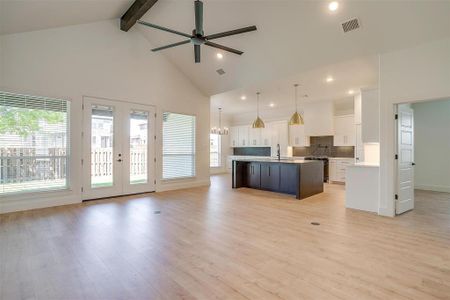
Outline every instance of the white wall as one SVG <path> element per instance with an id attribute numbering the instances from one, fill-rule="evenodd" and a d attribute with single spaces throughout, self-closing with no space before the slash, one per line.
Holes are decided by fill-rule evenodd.
<path id="1" fill-rule="evenodd" d="M 316 119 L 318 113 L 334 116 L 354 114 L 353 102 L 352 100 L 344 99 L 345 100 L 331 101 L 321 101 L 302 104 L 299 108 L 299 112 L 303 112 L 304 116 L 308 118 Z M 295 106 L 283 106 L 281 107 L 276 107 L 268 109 L 260 109 L 260 116 L 264 122 L 287 120 L 289 120 L 292 115 L 295 111 Z M 230 120 L 232 125 L 247 125 L 252 124 L 256 117 L 256 104 L 255 106 L 255 111 L 238 114 L 234 114 Z M 332 127 L 333 118 L 327 119 L 327 127 Z M 305 116 L 308 112 L 310 116 Z"/>
<path id="2" fill-rule="evenodd" d="M 71 190 L 67 192 L 39 195 L 30 200 L 28 195 L 24 198 L 15 199 L 11 202 L 4 199 L 0 202 L 0 212 L 78 202 L 80 201 L 81 177 L 81 104 L 83 95 L 155 105 L 157 109 L 156 132 L 157 184 L 156 191 L 192 186 L 209 184 L 209 100 L 161 54 L 156 54 L 149 51 L 152 47 L 142 36 L 132 30 L 127 33 L 119 31 L 119 20 L 109 20 L 95 23 L 2 36 L 0 38 L 0 56 L 1 76 L 0 89 L 12 92 L 63 98 L 71 100 L 71 143 L 72 147 L 71 172 Z M 197 174 L 195 179 L 177 182 L 163 183 L 161 179 L 162 170 L 161 159 L 161 113 L 166 110 L 180 113 L 195 114 L 197 118 Z"/>
<path id="3" fill-rule="evenodd" d="M 221 137 L 221 166 L 217 168 L 210 168 L 210 174 L 216 174 L 225 173 L 226 171 L 227 156 L 232 154 L 232 148 L 230 148 L 230 135 L 225 135 Z M 210 127 L 219 127 L 219 123 L 218 110 L 214 110 L 210 112 Z M 222 115 L 221 119 L 222 127 L 226 127 L 231 128 L 231 117 L 227 115 L 223 114 Z"/>
<path id="4" fill-rule="evenodd" d="M 450 38 L 448 38 L 406 49 L 380 55 L 380 179 L 380 202 L 379 213 L 388 216 L 395 215 L 394 204 L 395 184 L 394 186 L 395 165 L 394 161 L 395 147 L 394 122 L 394 104 L 428 100 L 450 98 Z"/>
<path id="5" fill-rule="evenodd" d="M 424 102 L 413 104 L 414 114 L 414 146 L 415 175 L 415 188 L 435 191 L 450 192 L 450 110 L 450 100 Z"/>

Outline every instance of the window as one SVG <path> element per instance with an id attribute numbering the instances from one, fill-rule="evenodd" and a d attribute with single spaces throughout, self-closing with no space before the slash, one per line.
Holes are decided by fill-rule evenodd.
<path id="1" fill-rule="evenodd" d="M 67 188 L 68 182 L 69 151 L 68 144 L 69 136 L 68 132 L 69 128 L 69 102 L 65 100 L 31 96 L 2 92 L 0 90 L 0 195 L 12 193 L 59 189 Z"/>
<path id="2" fill-rule="evenodd" d="M 210 134 L 210 167 L 220 167 L 221 165 L 221 140 L 221 136 L 218 134 Z"/>
<path id="3" fill-rule="evenodd" d="M 195 116 L 164 112 L 163 115 L 163 179 L 170 179 L 194 177 L 195 175 L 195 160 L 196 149 L 195 142 L 196 120 Z"/>

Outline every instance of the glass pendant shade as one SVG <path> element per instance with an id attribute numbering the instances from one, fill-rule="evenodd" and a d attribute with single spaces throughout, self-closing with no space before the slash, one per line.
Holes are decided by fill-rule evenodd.
<path id="1" fill-rule="evenodd" d="M 263 121 L 259 116 L 259 97 L 260 93 L 258 91 L 257 93 L 257 117 L 253 123 L 252 126 L 252 128 L 265 128 L 265 125 Z"/>
<path id="2" fill-rule="evenodd" d="M 304 121 L 302 116 L 296 111 L 291 117 L 289 123 L 289 125 L 304 125 Z"/>

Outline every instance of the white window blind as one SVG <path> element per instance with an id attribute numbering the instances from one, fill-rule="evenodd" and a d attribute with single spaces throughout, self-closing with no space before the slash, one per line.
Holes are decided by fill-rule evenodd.
<path id="1" fill-rule="evenodd" d="M 221 147 L 220 143 L 221 139 L 221 135 L 217 134 L 210 134 L 210 167 L 220 167 L 221 165 Z"/>
<path id="2" fill-rule="evenodd" d="M 68 145 L 69 135 L 68 130 L 69 102 L 65 100 L 0 92 L 0 195 L 14 193 L 67 188 L 69 157 Z"/>
<path id="3" fill-rule="evenodd" d="M 170 179 L 194 177 L 195 175 L 195 160 L 196 148 L 195 144 L 196 118 L 195 116 L 164 112 L 163 115 L 163 179 Z"/>

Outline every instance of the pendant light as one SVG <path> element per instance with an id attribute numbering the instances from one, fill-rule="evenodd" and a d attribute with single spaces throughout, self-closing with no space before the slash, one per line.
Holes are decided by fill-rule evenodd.
<path id="1" fill-rule="evenodd" d="M 257 117 L 255 121 L 253 122 L 252 127 L 253 128 L 265 128 L 264 122 L 262 120 L 259 116 L 259 98 L 260 92 L 257 92 Z"/>
<path id="2" fill-rule="evenodd" d="M 294 114 L 291 117 L 289 123 L 289 125 L 304 125 L 304 121 L 302 116 L 298 113 L 298 95 L 297 91 L 299 84 L 294 84 L 295 92 L 295 106 L 296 110 Z"/>
<path id="3" fill-rule="evenodd" d="M 218 108 L 219 112 L 219 128 L 213 127 L 211 129 L 211 134 L 226 135 L 228 135 L 229 131 L 230 130 L 226 127 L 223 127 L 222 129 L 221 122 L 221 116 L 222 108 Z"/>

